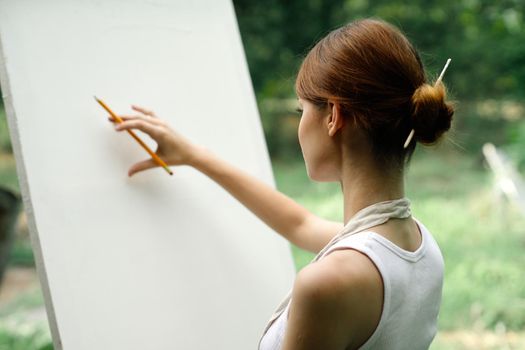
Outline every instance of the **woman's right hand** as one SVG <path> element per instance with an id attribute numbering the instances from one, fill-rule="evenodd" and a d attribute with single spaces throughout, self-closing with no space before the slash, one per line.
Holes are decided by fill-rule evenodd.
<path id="1" fill-rule="evenodd" d="M 118 115 L 124 122 L 115 124 L 115 129 L 118 131 L 137 129 L 144 132 L 157 142 L 157 147 L 156 154 L 169 165 L 188 165 L 199 149 L 199 148 L 174 130 L 163 120 L 158 118 L 152 110 L 132 104 L 132 109 L 140 113 L 132 115 Z M 149 159 L 136 163 L 129 169 L 128 173 L 129 177 L 138 172 L 160 166 L 151 158 Z M 116 122 L 110 115 L 109 121 Z"/>

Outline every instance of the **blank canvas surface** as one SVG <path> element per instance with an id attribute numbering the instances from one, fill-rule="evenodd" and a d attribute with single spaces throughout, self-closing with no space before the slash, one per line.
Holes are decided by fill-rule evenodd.
<path id="1" fill-rule="evenodd" d="M 254 349 L 271 312 L 292 285 L 294 270 L 289 245 L 210 179 L 188 166 L 174 167 L 173 177 L 158 168 L 127 178 L 128 167 L 149 156 L 127 133 L 116 133 L 106 118 L 108 114 L 93 100 L 93 94 L 102 99 L 118 114 L 132 113 L 131 103 L 151 108 L 179 132 L 273 186 L 272 173 L 232 4 L 227 0 L 119 0 L 68 1 L 0 0 L 0 69 L 3 94 L 32 241 L 56 349 L 77 350 L 110 349 L 114 350 L 219 349 Z M 155 150 L 155 143 L 139 131 L 139 135 Z"/>

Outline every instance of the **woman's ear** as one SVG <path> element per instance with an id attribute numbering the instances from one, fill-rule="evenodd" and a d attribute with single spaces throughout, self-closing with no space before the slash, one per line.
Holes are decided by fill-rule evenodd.
<path id="1" fill-rule="evenodd" d="M 341 113 L 341 107 L 339 103 L 340 102 L 328 100 L 328 105 L 329 111 L 327 127 L 328 127 L 328 132 L 329 136 L 333 136 L 340 130 L 341 130 L 344 125 L 344 119 Z"/>

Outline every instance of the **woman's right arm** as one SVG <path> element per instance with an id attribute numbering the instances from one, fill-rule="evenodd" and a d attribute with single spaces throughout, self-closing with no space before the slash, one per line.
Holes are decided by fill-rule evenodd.
<path id="1" fill-rule="evenodd" d="M 301 248 L 312 252 L 317 253 L 343 228 L 343 224 L 323 219 L 315 215 L 287 196 L 255 177 L 221 159 L 208 150 L 199 147 L 195 151 L 189 164 L 219 184 L 270 227 L 292 243 Z"/>
<path id="2" fill-rule="evenodd" d="M 343 224 L 323 219 L 315 215 L 287 196 L 271 187 L 261 180 L 239 168 L 232 165 L 205 148 L 194 144 L 171 128 L 167 123 L 155 116 L 153 112 L 142 107 L 133 106 L 131 107 L 144 115 L 134 115 L 120 116 L 125 122 L 115 125 L 117 131 L 136 129 L 145 132 L 157 142 L 158 146 L 156 153 L 169 165 L 189 165 L 198 170 L 220 185 L 270 227 L 292 243 L 301 248 L 312 252 L 317 253 L 343 228 Z M 137 172 L 159 166 L 151 158 L 135 164 L 129 170 L 130 176 Z"/>

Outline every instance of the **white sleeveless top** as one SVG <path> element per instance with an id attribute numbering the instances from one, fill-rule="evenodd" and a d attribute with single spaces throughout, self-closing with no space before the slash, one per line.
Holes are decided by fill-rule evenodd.
<path id="1" fill-rule="evenodd" d="M 360 251 L 369 257 L 377 267 L 383 279 L 384 291 L 383 308 L 379 324 L 369 339 L 359 349 L 417 350 L 428 349 L 437 331 L 437 321 L 441 300 L 443 282 L 444 264 L 441 252 L 436 242 L 426 227 L 416 220 L 422 235 L 422 242 L 419 248 L 414 252 L 404 250 L 382 236 L 371 231 L 364 231 L 349 236 L 338 242 L 323 254 L 321 259 L 335 250 L 351 248 Z M 288 303 L 285 310 L 271 326 L 260 342 L 259 350 L 280 350 L 284 339 L 290 303 Z"/>

